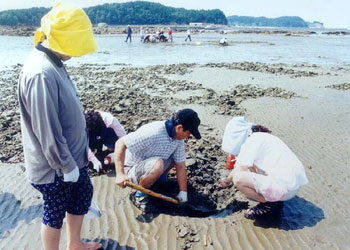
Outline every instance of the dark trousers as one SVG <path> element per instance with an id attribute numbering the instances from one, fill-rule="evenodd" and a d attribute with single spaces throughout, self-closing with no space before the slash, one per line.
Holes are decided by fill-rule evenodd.
<path id="1" fill-rule="evenodd" d="M 132 42 L 131 38 L 131 34 L 128 34 L 126 39 L 125 42 L 129 41 L 127 40 L 130 39 L 130 44 Z"/>

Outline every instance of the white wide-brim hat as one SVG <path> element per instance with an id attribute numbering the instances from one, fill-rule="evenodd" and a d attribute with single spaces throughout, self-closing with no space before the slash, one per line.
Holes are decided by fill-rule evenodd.
<path id="1" fill-rule="evenodd" d="M 235 117 L 230 120 L 226 126 L 223 137 L 222 144 L 222 150 L 229 154 L 232 154 L 236 156 L 239 154 L 241 147 L 248 137 L 252 132 L 251 129 L 254 124 L 246 121 L 244 116 L 239 116 L 241 117 Z"/>

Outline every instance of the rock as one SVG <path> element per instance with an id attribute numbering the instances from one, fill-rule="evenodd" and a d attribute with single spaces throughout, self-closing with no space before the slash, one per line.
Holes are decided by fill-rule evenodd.
<path id="1" fill-rule="evenodd" d="M 185 161 L 186 166 L 191 166 L 196 164 L 196 161 L 192 158 L 186 159 L 186 163 Z"/>
<path id="2" fill-rule="evenodd" d="M 185 227 L 183 226 L 179 228 L 179 232 L 177 233 L 179 233 L 179 237 L 182 238 L 184 238 L 188 233 L 189 235 L 189 230 Z"/>

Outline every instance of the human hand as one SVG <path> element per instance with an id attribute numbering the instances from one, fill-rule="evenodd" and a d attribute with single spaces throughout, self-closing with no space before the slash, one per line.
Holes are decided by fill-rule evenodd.
<path id="1" fill-rule="evenodd" d="M 253 173 L 258 173 L 259 171 L 259 169 L 255 166 L 252 166 L 248 167 L 249 171 Z"/>
<path id="2" fill-rule="evenodd" d="M 96 158 L 92 160 L 93 167 L 98 173 L 102 168 L 102 163 Z"/>
<path id="3" fill-rule="evenodd" d="M 231 187 L 232 181 L 232 180 L 228 178 L 224 179 L 223 178 L 220 182 L 221 187 L 224 188 L 224 189 L 229 187 L 230 185 Z"/>
<path id="4" fill-rule="evenodd" d="M 124 183 L 127 181 L 129 181 L 129 179 L 127 175 L 123 174 L 117 174 L 115 182 L 116 184 L 117 185 L 123 188 L 125 188 L 126 184 Z"/>
<path id="5" fill-rule="evenodd" d="M 79 172 L 79 168 L 76 166 L 72 171 L 68 173 L 63 175 L 64 179 L 64 182 L 77 182 L 79 178 L 80 174 Z"/>
<path id="6" fill-rule="evenodd" d="M 178 195 L 176 197 L 180 203 L 186 203 L 188 200 L 187 192 L 183 191 L 180 191 Z"/>

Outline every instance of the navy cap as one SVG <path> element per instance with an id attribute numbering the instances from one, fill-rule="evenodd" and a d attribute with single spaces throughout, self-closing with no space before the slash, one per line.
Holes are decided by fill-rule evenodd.
<path id="1" fill-rule="evenodd" d="M 201 121 L 200 120 L 197 113 L 194 110 L 190 109 L 183 109 L 179 111 L 173 116 L 173 120 L 175 124 L 176 125 L 180 124 L 183 126 L 184 130 L 186 130 L 190 131 L 193 136 L 197 139 L 200 139 L 201 137 L 200 133 L 198 129 L 199 126 Z"/>

